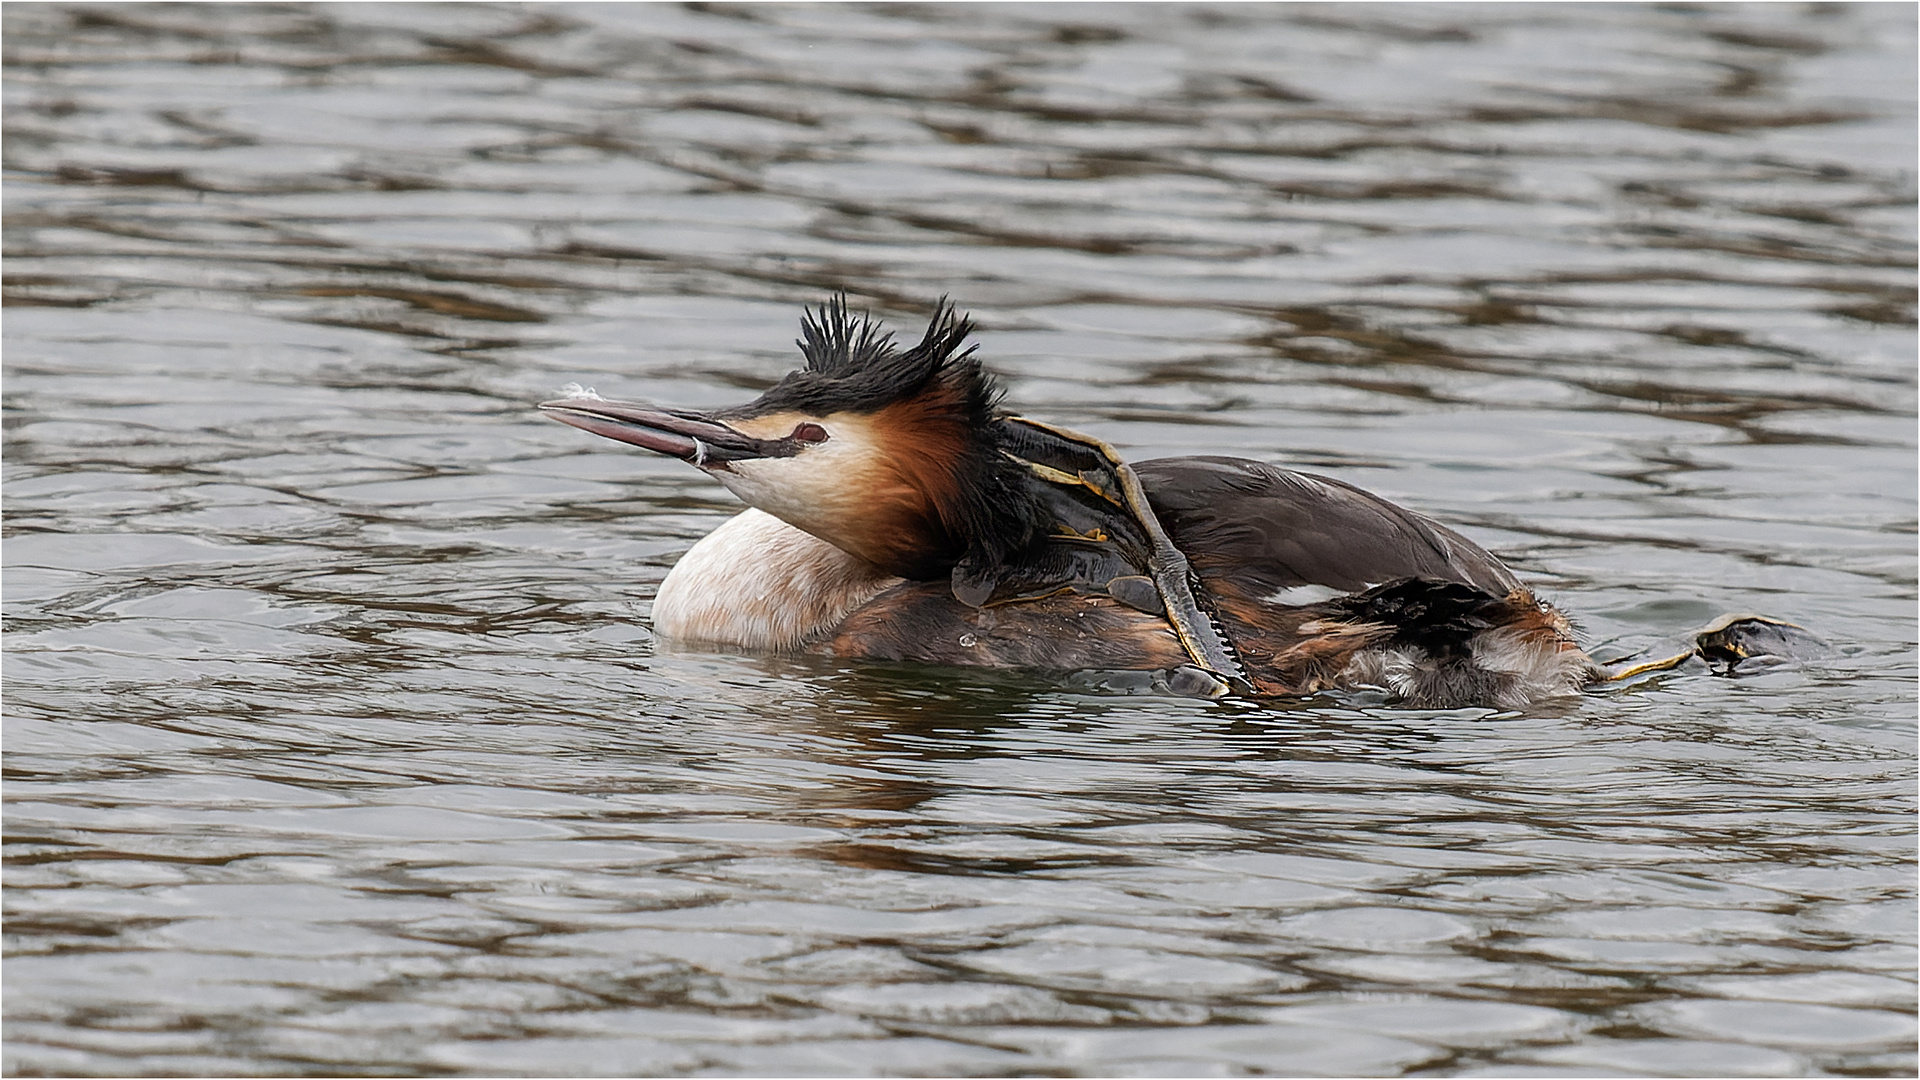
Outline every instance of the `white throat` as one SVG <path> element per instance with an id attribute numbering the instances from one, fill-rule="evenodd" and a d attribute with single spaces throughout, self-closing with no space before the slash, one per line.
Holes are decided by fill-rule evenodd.
<path id="1" fill-rule="evenodd" d="M 759 509 L 748 509 L 720 526 L 689 549 L 660 584 L 653 607 L 653 628 L 664 637 L 767 651 L 792 651 L 829 634 L 852 610 L 901 580 Z"/>

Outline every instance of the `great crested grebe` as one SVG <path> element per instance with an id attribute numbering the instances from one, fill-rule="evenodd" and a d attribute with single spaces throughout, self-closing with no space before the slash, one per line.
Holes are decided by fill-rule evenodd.
<path id="1" fill-rule="evenodd" d="M 973 327 L 942 300 L 919 344 L 903 349 L 866 316 L 850 316 L 842 296 L 802 318 L 804 364 L 750 404 L 705 414 L 577 394 L 539 407 L 573 427 L 682 459 L 711 475 L 750 507 L 695 544 L 660 584 L 652 612 L 655 631 L 668 638 L 755 650 L 1061 671 L 1148 671 L 1179 694 L 1287 696 L 1371 686 L 1412 707 L 1524 706 L 1605 680 L 1676 665 L 1696 653 L 1733 661 L 1758 633 L 1786 633 L 1791 624 L 1745 615 L 1708 628 L 1695 651 L 1609 675 L 1576 643 L 1567 619 L 1482 548 L 1439 523 L 1337 480 L 1230 457 L 1165 458 L 1128 465 L 1100 440 L 1001 411 L 999 389 L 965 342 Z"/>

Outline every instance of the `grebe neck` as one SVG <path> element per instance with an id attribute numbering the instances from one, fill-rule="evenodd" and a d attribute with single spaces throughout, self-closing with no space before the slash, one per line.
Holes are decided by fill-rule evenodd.
<path id="1" fill-rule="evenodd" d="M 657 591 L 653 609 L 654 631 L 670 639 L 768 651 L 793 651 L 828 635 L 851 611 L 903 580 L 759 510 L 750 508 L 726 522 L 695 544 L 671 570 Z"/>

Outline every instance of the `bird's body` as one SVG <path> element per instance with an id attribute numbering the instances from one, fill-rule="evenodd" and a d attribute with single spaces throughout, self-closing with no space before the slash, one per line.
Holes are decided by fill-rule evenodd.
<path id="1" fill-rule="evenodd" d="M 1340 481 L 1230 457 L 1165 458 L 1128 465 L 1099 440 L 1000 411 L 997 388 L 962 343 L 972 327 L 942 306 L 920 344 L 906 350 L 835 302 L 802 322 L 806 365 L 747 406 L 704 415 L 581 395 L 542 406 L 568 424 L 680 458 L 707 471 L 751 506 L 700 541 L 673 568 L 656 595 L 653 626 L 664 637 L 736 648 L 1039 670 L 1165 671 L 1176 690 L 1280 696 L 1373 686 L 1414 707 L 1517 707 L 1576 691 L 1605 675 L 1575 641 L 1567 619 L 1528 590 L 1496 557 L 1439 523 Z"/>
<path id="2" fill-rule="evenodd" d="M 1440 708 L 1473 703 L 1516 708 L 1543 697 L 1576 692 L 1597 674 L 1561 616 L 1524 589 L 1496 559 L 1449 529 L 1336 481 L 1228 458 L 1174 458 L 1140 463 L 1138 471 L 1175 544 L 1187 553 L 1254 690 L 1267 696 L 1298 695 L 1353 686 L 1377 686 L 1408 703 Z M 956 600 L 948 580 L 915 581 L 889 574 L 758 509 L 747 509 L 695 544 L 662 582 L 652 612 L 656 631 L 671 639 L 749 650 L 1053 671 L 1174 669 L 1192 662 L 1165 618 L 1110 597 L 1067 589 L 1042 597 L 976 608 Z M 1272 529 L 1291 518 L 1305 526 L 1298 532 Z"/>

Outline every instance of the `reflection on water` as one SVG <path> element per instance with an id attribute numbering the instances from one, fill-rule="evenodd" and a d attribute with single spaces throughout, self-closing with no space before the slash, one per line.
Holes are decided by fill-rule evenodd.
<path id="1" fill-rule="evenodd" d="M 7 5 L 7 1071 L 14 1074 L 470 1073 L 1911 1075 L 1913 1052 L 1914 13 L 1907 7 L 159 6 Z M 691 469 L 593 441 L 529 410 L 565 383 L 699 407 L 744 400 L 789 368 L 798 307 L 840 288 L 903 323 L 945 292 L 980 316 L 983 354 L 1025 412 L 1096 432 L 1135 456 L 1225 452 L 1328 471 L 1463 526 L 1575 614 L 1607 656 L 1631 656 L 1723 611 L 1760 610 L 1817 628 L 1838 655 L 1730 680 L 1690 671 L 1529 715 L 1396 712 L 1354 697 L 1271 706 L 1102 695 L 1053 678 L 667 651 L 644 620 L 658 577 L 733 504 Z"/>

